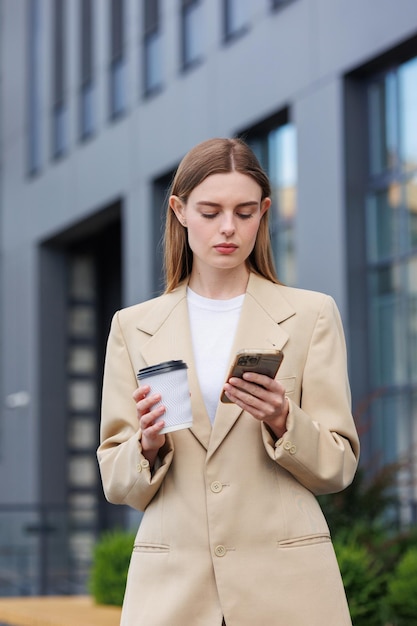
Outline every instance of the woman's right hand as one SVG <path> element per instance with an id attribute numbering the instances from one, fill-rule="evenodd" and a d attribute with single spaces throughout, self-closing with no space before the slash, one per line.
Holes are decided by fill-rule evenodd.
<path id="1" fill-rule="evenodd" d="M 161 405 L 155 406 L 161 399 L 160 395 L 154 394 L 149 396 L 150 388 L 147 384 L 137 388 L 133 394 L 133 398 L 136 404 L 137 415 L 142 435 L 141 436 L 142 453 L 149 462 L 152 468 L 158 452 L 165 442 L 165 434 L 159 433 L 165 424 L 164 420 L 155 421 L 165 413 L 165 407 Z"/>

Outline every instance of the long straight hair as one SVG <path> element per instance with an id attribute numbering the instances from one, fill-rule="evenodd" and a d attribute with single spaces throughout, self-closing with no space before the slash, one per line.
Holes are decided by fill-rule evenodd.
<path id="1" fill-rule="evenodd" d="M 269 180 L 253 152 L 245 142 L 240 139 L 215 138 L 200 143 L 188 152 L 182 160 L 177 170 L 170 188 L 168 196 L 175 195 L 185 204 L 193 190 L 209 176 L 214 174 L 236 172 L 249 176 L 257 182 L 262 191 L 261 201 L 270 196 L 271 192 Z M 187 230 L 179 221 L 168 204 L 167 209 L 164 239 L 164 251 L 165 293 L 171 292 L 191 274 L 193 260 L 193 254 L 188 242 Z M 249 270 L 275 283 L 279 283 L 275 269 L 270 238 L 268 217 L 269 211 L 265 211 L 261 219 L 254 247 L 246 262 Z"/>

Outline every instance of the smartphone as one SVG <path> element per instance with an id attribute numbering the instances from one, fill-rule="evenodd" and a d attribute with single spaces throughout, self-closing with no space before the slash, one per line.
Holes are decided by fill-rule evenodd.
<path id="1" fill-rule="evenodd" d="M 238 352 L 230 369 L 226 380 L 232 377 L 237 377 L 242 378 L 244 373 L 249 371 L 266 375 L 271 378 L 275 378 L 284 356 L 282 351 L 275 349 L 268 349 L 264 350 L 243 350 Z M 225 403 L 230 403 L 231 401 L 223 391 L 221 397 L 221 401 Z"/>

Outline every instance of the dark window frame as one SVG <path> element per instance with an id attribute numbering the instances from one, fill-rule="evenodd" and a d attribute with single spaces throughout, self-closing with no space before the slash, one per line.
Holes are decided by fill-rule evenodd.
<path id="1" fill-rule="evenodd" d="M 79 134 L 82 141 L 89 139 L 94 133 L 94 128 L 92 122 L 88 123 L 86 116 L 87 107 L 91 104 L 94 86 L 94 5 L 93 0 L 79 0 L 79 25 L 80 39 L 79 72 L 80 79 L 79 90 Z"/>
<path id="2" fill-rule="evenodd" d="M 224 43 L 230 43 L 241 37 L 247 33 L 249 29 L 249 22 L 237 28 L 232 28 L 231 21 L 231 8 L 230 3 L 236 0 L 223 0 L 223 39 Z"/>
<path id="3" fill-rule="evenodd" d="M 94 52 L 93 47 L 94 13 L 93 0 L 79 0 L 79 21 L 81 40 L 79 62 L 80 60 L 79 72 L 80 70 L 80 83 L 81 87 L 89 83 L 93 80 L 93 66 Z"/>
<path id="4" fill-rule="evenodd" d="M 288 5 L 294 2 L 294 0 L 270 0 L 271 4 L 271 10 L 275 12 L 276 11 L 278 11 L 282 9 Z"/>
<path id="5" fill-rule="evenodd" d="M 119 99 L 120 93 L 117 87 L 117 83 L 120 78 L 125 83 L 124 71 L 125 67 L 125 21 L 126 9 L 125 0 L 110 0 L 109 25 L 110 61 L 109 68 L 109 107 L 111 120 L 117 120 L 125 115 L 127 106 L 124 100 L 125 94 Z"/>
<path id="6" fill-rule="evenodd" d="M 42 166 L 41 131 L 40 124 L 41 126 L 40 106 L 41 106 L 39 90 L 40 86 L 40 70 L 41 60 L 38 54 L 38 47 L 42 39 L 42 20 L 41 15 L 42 9 L 40 0 L 29 0 L 27 11 L 27 49 L 26 54 L 27 62 L 26 66 L 27 76 L 26 84 L 27 88 L 27 103 L 26 116 L 28 128 L 27 159 L 27 171 L 29 176 L 34 176 L 40 173 Z"/>
<path id="7" fill-rule="evenodd" d="M 398 75 L 403 64 L 417 58 L 417 35 L 345 76 L 345 110 L 349 112 L 345 120 L 346 181 L 346 209 L 349 319 L 350 349 L 350 377 L 358 427 L 361 433 L 362 456 L 371 473 L 387 463 L 397 462 L 404 451 L 397 449 L 398 442 L 404 440 L 404 431 L 400 431 L 412 413 L 413 399 L 417 390 L 406 348 L 406 357 L 394 353 L 394 360 L 381 353 L 382 348 L 387 354 L 393 344 L 402 347 L 410 345 L 411 337 L 407 335 L 398 337 L 396 332 L 385 334 L 382 342 L 378 342 L 375 331 L 384 327 L 376 317 L 378 304 L 384 305 L 383 299 L 392 296 L 392 301 L 399 297 L 399 310 L 409 312 L 407 306 L 407 265 L 417 252 L 415 248 L 400 245 L 386 248 L 382 239 L 375 248 L 376 233 L 369 229 L 375 224 L 369 220 L 370 212 L 380 208 L 374 203 L 378 194 L 388 194 L 390 189 L 401 190 L 397 196 L 391 197 L 392 211 L 399 214 L 406 208 L 403 190 L 407 180 L 411 175 L 399 158 L 401 154 L 401 135 L 394 135 L 393 144 L 382 134 L 378 137 L 384 150 L 374 148 L 377 144 L 371 142 L 372 137 L 378 139 L 369 123 L 370 115 L 375 122 L 375 113 L 371 111 L 371 90 L 392 78 L 394 110 L 389 122 L 391 128 L 398 132 L 401 122 L 401 111 L 398 107 Z M 417 503 L 415 499 L 407 503 L 413 524 L 417 518 Z M 394 329 L 407 328 L 410 318 L 405 317 Z M 410 369 L 404 373 L 396 369 L 395 359 Z M 395 362 L 391 373 L 380 364 Z M 386 107 L 388 90 L 381 102 Z M 395 317 L 387 318 L 387 322 L 395 324 Z M 382 115 L 387 125 L 386 110 Z M 380 133 L 388 131 L 385 125 Z M 385 431 L 389 422 L 389 434 Z"/>
<path id="8" fill-rule="evenodd" d="M 190 59 L 187 50 L 186 24 L 189 11 L 202 4 L 202 0 L 181 0 L 180 18 L 181 24 L 181 58 L 180 62 L 182 71 L 186 71 L 199 65 L 202 61 L 202 55 Z"/>
<path id="9" fill-rule="evenodd" d="M 52 154 L 54 159 L 59 159 L 66 155 L 68 151 L 68 140 L 65 136 L 65 129 L 67 125 L 66 115 L 67 113 L 66 90 L 67 80 L 67 64 L 66 45 L 67 41 L 66 32 L 66 18 L 68 9 L 65 0 L 54 0 L 52 7 L 52 34 L 53 56 L 52 87 Z"/>
<path id="10" fill-rule="evenodd" d="M 142 47 L 142 64 L 143 72 L 142 89 L 144 97 L 149 97 L 157 94 L 163 89 L 162 79 L 155 85 L 151 85 L 150 76 L 148 65 L 149 55 L 149 49 L 153 39 L 161 35 L 161 13 L 160 0 L 143 0 L 143 6 L 142 4 L 143 14 Z"/>

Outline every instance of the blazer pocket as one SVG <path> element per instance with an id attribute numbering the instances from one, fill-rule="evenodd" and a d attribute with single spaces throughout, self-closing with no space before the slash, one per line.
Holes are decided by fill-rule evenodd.
<path id="1" fill-rule="evenodd" d="M 159 544 L 153 543 L 141 542 L 134 545 L 133 552 L 152 553 L 165 553 L 169 551 L 169 546 L 165 544 Z"/>
<path id="2" fill-rule="evenodd" d="M 286 394 L 290 394 L 294 392 L 295 388 L 295 385 L 296 377 L 294 376 L 290 377 L 288 377 L 282 378 L 278 377 L 277 379 L 280 384 L 284 387 Z"/>
<path id="3" fill-rule="evenodd" d="M 283 548 L 295 548 L 324 543 L 330 543 L 331 539 L 329 534 L 324 533 L 322 534 L 317 534 L 304 536 L 291 539 L 283 540 L 278 542 L 278 547 Z"/>

